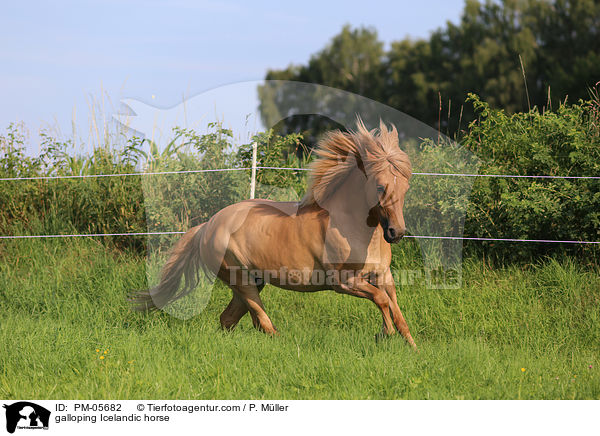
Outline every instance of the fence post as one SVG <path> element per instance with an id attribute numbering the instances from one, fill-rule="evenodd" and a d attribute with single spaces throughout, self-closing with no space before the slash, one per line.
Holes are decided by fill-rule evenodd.
<path id="1" fill-rule="evenodd" d="M 250 194 L 250 198 L 253 199 L 255 198 L 256 173 L 257 159 L 257 143 L 253 141 L 252 148 L 252 166 L 251 177 Z"/>

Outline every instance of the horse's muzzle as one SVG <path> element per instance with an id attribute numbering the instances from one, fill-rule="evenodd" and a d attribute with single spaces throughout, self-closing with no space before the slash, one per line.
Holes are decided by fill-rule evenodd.
<path id="1" fill-rule="evenodd" d="M 390 226 L 385 226 L 384 228 L 383 226 L 384 234 L 384 239 L 389 243 L 395 243 L 401 240 L 403 237 L 405 233 L 405 229 L 400 229 Z"/>

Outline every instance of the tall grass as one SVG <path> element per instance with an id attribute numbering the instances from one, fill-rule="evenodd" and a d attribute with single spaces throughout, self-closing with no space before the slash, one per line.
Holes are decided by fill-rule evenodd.
<path id="1" fill-rule="evenodd" d="M 262 294 L 266 309 L 282 335 L 273 339 L 255 330 L 247 316 L 233 333 L 219 331 L 218 316 L 230 300 L 230 291 L 220 284 L 213 291 L 207 308 L 197 317 L 184 321 L 161 312 L 140 315 L 129 310 L 125 297 L 130 290 L 145 287 L 145 262 L 137 256 L 105 247 L 88 238 L 67 241 L 12 241 L 5 244 L 0 259 L 0 397 L 8 398 L 183 399 L 233 399 L 256 398 L 309 399 L 600 399 L 600 271 L 584 269 L 571 259 L 541 261 L 526 267 L 493 268 L 478 259 L 465 262 L 464 286 L 457 290 L 431 290 L 420 284 L 399 287 L 398 300 L 421 352 L 413 353 L 400 336 L 376 342 L 373 335 L 381 328 L 380 314 L 371 302 L 330 292 L 300 294 L 267 286 Z M 411 267 L 412 260 L 397 253 L 395 268 Z"/>

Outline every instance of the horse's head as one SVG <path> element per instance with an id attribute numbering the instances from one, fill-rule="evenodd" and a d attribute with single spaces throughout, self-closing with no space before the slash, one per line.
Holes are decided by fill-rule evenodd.
<path id="1" fill-rule="evenodd" d="M 383 235 L 385 240 L 389 243 L 393 243 L 397 242 L 404 236 L 406 229 L 403 211 L 403 206 L 406 193 L 409 187 L 409 182 L 408 178 L 393 171 L 384 171 L 370 178 L 368 185 L 369 196 L 376 199 L 376 205 L 371 209 L 371 213 L 383 229 Z"/>
<path id="2" fill-rule="evenodd" d="M 409 186 L 409 181 L 412 174 L 411 165 L 407 155 L 399 148 L 397 131 L 394 126 L 390 131 L 381 123 L 378 135 L 374 136 L 370 147 L 366 148 L 366 158 L 367 188 L 368 203 L 373 206 L 370 212 L 370 220 L 373 225 L 380 224 L 383 230 L 384 239 L 389 243 L 396 243 L 405 235 L 406 227 L 403 212 L 404 199 Z"/>
<path id="3" fill-rule="evenodd" d="M 352 199 L 353 212 L 362 217 L 362 213 L 368 214 L 366 224 L 372 228 L 381 225 L 385 240 L 389 243 L 398 242 L 404 235 L 406 229 L 403 213 L 403 205 L 412 172 L 409 156 L 399 148 L 398 132 L 394 126 L 389 130 L 382 121 L 378 129 L 368 130 L 359 118 L 357 125 L 357 130 L 352 132 L 333 131 L 325 135 L 316 151 L 318 157 L 312 165 L 312 177 L 310 186 L 301 204 L 306 205 L 315 203 L 332 213 L 340 205 L 332 202 L 342 186 L 347 186 L 340 201 L 346 204 Z M 360 196 L 364 188 L 365 197 Z"/>

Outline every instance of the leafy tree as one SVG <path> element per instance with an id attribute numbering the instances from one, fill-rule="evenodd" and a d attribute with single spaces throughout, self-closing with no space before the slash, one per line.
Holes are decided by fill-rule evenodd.
<path id="1" fill-rule="evenodd" d="M 493 108 L 502 108 L 509 114 L 537 107 L 541 109 L 555 107 L 568 96 L 571 101 L 589 97 L 589 91 L 600 79 L 600 3 L 596 0 L 516 0 L 488 1 L 467 0 L 459 24 L 449 23 L 432 33 L 428 39 L 413 40 L 409 39 L 394 42 L 386 53 L 374 29 L 344 27 L 323 50 L 312 56 L 307 65 L 295 65 L 279 71 L 269 71 L 265 78 L 310 82 L 339 88 L 371 98 L 396 108 L 452 136 L 466 127 L 477 116 L 470 105 L 464 105 L 468 92 L 476 93 Z M 312 138 L 328 124 L 318 117 L 305 116 L 284 121 L 277 133 L 304 132 L 305 138 Z M 282 95 L 262 90 L 261 95 L 261 110 L 265 121 L 269 121 L 277 106 L 293 107 L 296 96 Z"/>

